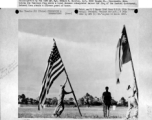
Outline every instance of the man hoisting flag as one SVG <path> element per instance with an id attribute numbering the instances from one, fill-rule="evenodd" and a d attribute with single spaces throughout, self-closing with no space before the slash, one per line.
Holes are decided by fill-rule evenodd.
<path id="1" fill-rule="evenodd" d="M 58 103 L 54 111 L 53 116 L 54 117 L 59 117 L 62 113 L 64 109 L 64 99 L 65 95 L 72 93 L 74 91 L 68 92 L 65 91 L 65 87 L 67 80 L 67 78 L 65 82 L 63 85 L 60 85 L 61 88 L 60 89 L 58 101 Z"/>
<path id="2" fill-rule="evenodd" d="M 52 40 L 54 40 L 54 44 L 49 58 L 48 61 L 47 69 L 46 69 L 42 83 L 42 87 L 40 93 L 39 100 L 38 109 L 39 111 L 41 107 L 43 108 L 46 98 L 46 97 L 49 92 L 49 90 L 53 83 L 62 72 L 64 71 L 66 75 L 67 80 L 71 88 L 72 92 L 74 96 L 74 98 L 76 102 L 80 115 L 82 116 L 77 102 L 76 97 L 74 93 L 73 89 L 69 80 L 69 78 L 65 68 L 61 57 L 58 49 L 56 45 L 56 43 L 54 39 Z"/>
<path id="3" fill-rule="evenodd" d="M 130 117 L 130 115 L 132 108 L 136 108 L 135 109 L 134 117 L 137 118 L 138 116 L 138 103 L 135 97 L 135 93 L 137 96 L 137 100 L 138 98 L 138 88 L 135 74 L 132 58 L 129 44 L 126 30 L 125 26 L 124 25 L 122 32 L 121 38 L 119 40 L 117 45 L 116 58 L 116 73 L 117 83 L 119 83 L 120 82 L 119 77 L 119 76 L 122 71 L 122 65 L 130 61 L 131 61 L 132 68 L 133 72 L 134 80 L 133 85 L 128 85 L 128 89 L 127 87 L 128 92 L 131 91 L 130 93 L 131 93 L 129 97 L 128 98 L 128 108 L 126 116 L 126 119 L 129 119 Z"/>

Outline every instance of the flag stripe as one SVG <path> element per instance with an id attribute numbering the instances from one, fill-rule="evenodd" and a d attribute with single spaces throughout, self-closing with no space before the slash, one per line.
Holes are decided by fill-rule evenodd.
<path id="1" fill-rule="evenodd" d="M 56 67 L 54 66 L 59 65 L 57 64 L 62 62 L 61 58 L 60 57 L 53 65 L 52 67 Z"/>
<path id="2" fill-rule="evenodd" d="M 53 64 L 51 68 L 51 64 L 49 62 L 48 65 L 49 66 L 47 70 L 47 74 L 50 72 L 48 71 L 51 71 L 54 67 L 55 65 L 56 67 L 56 63 L 57 65 L 60 61 L 61 63 L 61 59 L 60 59 L 56 61 L 57 62 Z M 46 75 L 45 76 L 43 81 L 47 79 L 48 76 Z"/>
<path id="3" fill-rule="evenodd" d="M 61 66 L 54 71 L 53 74 L 51 71 L 50 75 L 47 76 L 52 80 L 51 78 L 55 77 L 57 72 L 61 69 L 62 69 L 63 65 Z M 48 87 L 49 83 L 49 81 L 47 84 Z"/>
<path id="4" fill-rule="evenodd" d="M 52 68 L 49 72 L 48 77 L 51 77 L 54 73 L 55 75 L 55 71 L 56 73 L 59 69 L 59 67 L 60 69 L 63 65 L 61 61 L 58 65 L 59 66 L 56 66 L 52 67 Z"/>
<path id="5" fill-rule="evenodd" d="M 54 75 L 63 65 L 61 62 L 60 64 L 49 73 L 52 73 L 48 75 L 52 75 L 50 77 Z"/>
<path id="6" fill-rule="evenodd" d="M 49 90 L 53 83 L 56 78 L 64 71 L 64 66 L 61 70 L 61 72 L 60 70 L 54 78 L 53 77 L 49 85 L 47 92 L 48 95 L 49 91 Z"/>
<path id="7" fill-rule="evenodd" d="M 60 58 L 52 65 L 53 66 L 49 68 L 49 72 L 50 71 L 55 67 L 59 65 L 62 61 Z M 50 63 L 50 65 L 51 65 L 51 64 Z"/>
<path id="8" fill-rule="evenodd" d="M 45 75 L 43 79 L 42 84 L 42 86 L 44 82 L 45 83 L 49 69 L 50 65 L 48 62 L 48 68 Z"/>
<path id="9" fill-rule="evenodd" d="M 45 90 L 44 88 L 43 93 L 40 98 L 40 103 L 42 103 L 43 98 L 46 92 L 46 88 Z"/>
<path id="10" fill-rule="evenodd" d="M 42 97 L 45 93 L 46 87 L 46 83 L 41 87 L 43 87 L 41 92 L 39 100 L 41 104 L 41 101 L 43 97 Z"/>
<path id="11" fill-rule="evenodd" d="M 40 98 L 39 98 L 41 101 L 41 97 L 44 93 L 46 88 L 45 89 L 47 78 L 45 77 L 46 78 L 43 84 L 42 85 L 41 93 L 40 94 Z"/>
<path id="12" fill-rule="evenodd" d="M 41 97 L 43 93 L 44 95 L 44 90 L 48 81 L 48 76 L 47 75 L 49 70 L 47 68 L 47 72 L 45 73 L 47 73 L 44 78 L 42 85 L 41 93 L 40 95 Z M 47 65 L 50 67 L 50 64 Z"/>

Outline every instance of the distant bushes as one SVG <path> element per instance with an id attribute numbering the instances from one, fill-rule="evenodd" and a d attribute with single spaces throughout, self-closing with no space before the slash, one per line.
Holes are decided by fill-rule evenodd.
<path id="1" fill-rule="evenodd" d="M 127 108 L 128 104 L 128 103 L 124 97 L 122 97 L 117 105 L 118 106 L 126 106 Z"/>
<path id="2" fill-rule="evenodd" d="M 85 94 L 85 95 L 77 100 L 79 106 L 85 106 L 89 107 L 92 106 L 101 106 L 103 103 L 101 98 L 95 97 L 94 97 L 88 93 Z M 26 97 L 23 93 L 22 95 L 18 95 L 18 104 L 29 105 L 38 105 L 39 102 L 37 97 L 36 99 Z M 46 98 L 45 104 L 47 107 L 52 106 L 56 106 L 58 103 L 58 99 L 55 97 L 51 98 Z M 119 102 L 118 102 L 113 99 L 111 101 L 111 105 L 122 106 L 128 106 L 128 102 L 126 101 L 124 97 L 122 97 Z M 66 106 L 71 106 L 75 107 L 77 106 L 74 99 L 72 98 L 68 98 L 70 99 L 66 99 L 65 98 L 64 103 Z"/>

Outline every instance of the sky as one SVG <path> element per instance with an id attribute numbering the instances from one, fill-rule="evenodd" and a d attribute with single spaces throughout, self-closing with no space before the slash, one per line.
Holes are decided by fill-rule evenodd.
<path id="1" fill-rule="evenodd" d="M 55 39 L 60 53 L 73 88 L 77 99 L 83 96 L 87 93 L 91 94 L 94 97 L 101 97 L 103 92 L 105 91 L 105 87 L 108 86 L 113 98 L 118 101 L 121 97 L 125 97 L 127 99 L 128 94 L 126 89 L 129 84 L 132 84 L 133 78 L 131 63 L 129 62 L 123 65 L 123 71 L 120 76 L 120 84 L 116 84 L 115 69 L 115 61 L 116 47 L 122 31 L 124 24 L 126 27 L 127 33 L 134 65 L 134 67 L 137 79 L 138 79 L 138 57 L 139 53 L 138 30 L 138 21 L 134 19 L 101 19 L 97 20 L 65 19 L 58 20 L 54 19 L 47 20 L 43 19 L 20 19 L 18 22 L 18 28 L 19 58 L 19 78 L 18 82 L 19 94 L 24 94 L 28 97 L 37 98 L 39 94 L 43 77 L 47 66 L 47 61 L 53 45 L 53 38 Z M 50 89 L 48 97 L 57 97 L 59 92 L 59 86 L 64 83 L 66 77 L 64 71 L 55 81 Z M 67 84 L 65 89 L 67 91 L 71 91 L 69 85 Z M 67 98 L 72 97 L 72 95 L 68 95 Z"/>
<path id="2" fill-rule="evenodd" d="M 151 76 L 152 76 L 152 58 L 152 39 L 151 41 L 152 35 L 152 29 L 151 31 L 152 25 L 151 20 L 152 16 L 151 11 L 152 9 L 143 9 L 141 13 L 139 14 L 147 13 L 145 16 L 140 19 L 140 23 L 139 24 L 144 27 L 142 27 L 140 28 L 139 37 L 140 39 L 139 44 L 140 48 L 139 51 L 140 55 L 139 64 L 139 74 L 140 82 L 139 80 L 140 94 L 141 107 L 146 106 L 146 107 L 150 105 L 151 107 L 152 105 L 152 100 L 151 102 L 152 96 L 152 80 Z M 144 110 L 144 109 L 145 108 L 141 109 Z"/>

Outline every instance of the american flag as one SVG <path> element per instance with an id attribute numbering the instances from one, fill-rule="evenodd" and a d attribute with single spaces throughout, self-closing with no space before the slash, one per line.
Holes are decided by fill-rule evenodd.
<path id="1" fill-rule="evenodd" d="M 42 83 L 42 87 L 40 93 L 39 100 L 39 104 L 38 109 L 40 109 L 40 106 L 43 106 L 45 102 L 47 94 L 49 93 L 49 90 L 56 78 L 65 70 L 60 54 L 56 45 L 55 40 L 54 42 L 53 48 L 50 55 L 50 56 L 48 60 L 48 65 L 45 73 L 44 76 Z"/>

